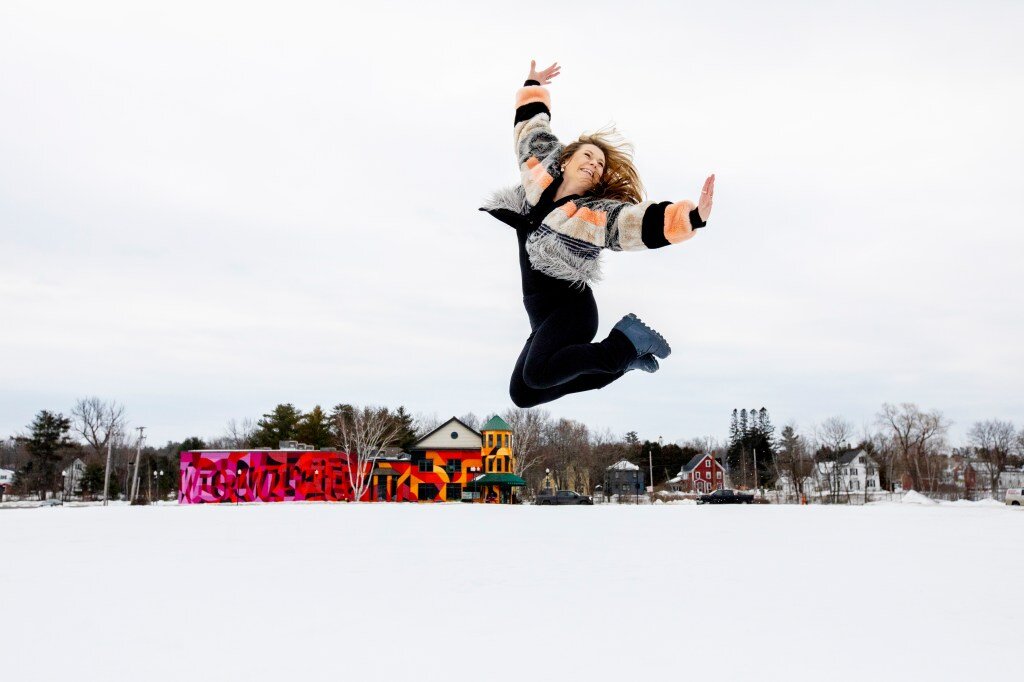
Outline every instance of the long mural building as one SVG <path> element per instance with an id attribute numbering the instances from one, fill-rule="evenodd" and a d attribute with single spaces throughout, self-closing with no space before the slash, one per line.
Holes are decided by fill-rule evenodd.
<path id="1" fill-rule="evenodd" d="M 526 482 L 514 473 L 513 434 L 508 424 L 496 415 L 486 423 L 479 432 L 454 417 L 421 439 L 407 452 L 377 458 L 373 463 L 364 463 L 363 475 L 369 478 L 369 484 L 360 501 L 479 502 L 511 503 L 516 501 L 516 491 Z M 343 452 L 293 448 L 236 451 L 212 450 L 185 451 L 180 456 L 179 504 L 304 501 L 354 501 L 352 467 L 359 466 L 358 460 Z"/>

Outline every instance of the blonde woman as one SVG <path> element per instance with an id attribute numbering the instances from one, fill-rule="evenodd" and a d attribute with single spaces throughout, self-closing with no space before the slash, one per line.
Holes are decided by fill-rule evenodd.
<path id="1" fill-rule="evenodd" d="M 531 61 L 530 75 L 517 96 L 514 130 L 515 151 L 521 175 L 521 184 L 496 193 L 482 209 L 515 228 L 518 239 L 524 304 L 532 330 L 517 361 L 510 383 L 510 397 L 519 407 L 530 407 L 549 402 L 567 394 L 602 388 L 634 368 L 653 373 L 672 350 L 665 339 L 631 313 L 622 318 L 604 340 L 594 343 L 598 325 L 597 307 L 590 285 L 600 279 L 599 258 L 601 250 L 647 250 L 687 241 L 708 221 L 712 207 L 715 177 L 711 175 L 705 181 L 698 204 L 644 201 L 642 185 L 632 162 L 630 147 L 606 131 L 584 136 L 566 146 L 561 144 L 550 129 L 550 96 L 545 86 L 561 72 L 557 63 L 539 72 Z"/>

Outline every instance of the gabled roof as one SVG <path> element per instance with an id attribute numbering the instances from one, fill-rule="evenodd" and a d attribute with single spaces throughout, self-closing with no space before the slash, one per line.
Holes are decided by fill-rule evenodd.
<path id="1" fill-rule="evenodd" d="M 432 431 L 417 440 L 417 442 L 414 447 L 418 447 L 420 443 L 427 440 L 435 434 L 449 427 L 453 422 L 457 423 L 472 433 L 482 438 L 480 433 L 457 418 L 453 416 L 452 418 L 440 425 Z"/>
<path id="2" fill-rule="evenodd" d="M 702 461 L 706 458 L 712 456 L 708 454 L 698 454 L 693 456 L 689 462 L 683 466 L 679 473 L 682 474 L 693 470 Z M 720 466 L 721 464 L 717 459 L 712 457 L 713 461 Z"/>
<path id="3" fill-rule="evenodd" d="M 512 428 L 499 416 L 495 414 L 487 423 L 481 427 L 481 432 L 486 431 L 512 431 Z"/>
<path id="4" fill-rule="evenodd" d="M 875 463 L 873 459 L 868 455 L 866 451 L 862 449 L 853 449 L 842 454 L 839 458 L 840 465 L 849 465 L 858 455 L 864 454 L 866 460 Z"/>

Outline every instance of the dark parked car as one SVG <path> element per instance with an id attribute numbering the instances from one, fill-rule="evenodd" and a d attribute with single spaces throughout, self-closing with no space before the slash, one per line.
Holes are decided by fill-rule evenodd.
<path id="1" fill-rule="evenodd" d="M 535 497 L 535 504 L 542 505 L 592 505 L 593 501 L 590 496 L 582 495 L 574 491 L 560 490 L 553 494 L 542 492 Z"/>
<path id="2" fill-rule="evenodd" d="M 754 494 L 741 493 L 728 489 L 718 489 L 711 493 L 702 495 L 698 499 L 698 504 L 749 504 L 753 502 L 754 498 Z"/>

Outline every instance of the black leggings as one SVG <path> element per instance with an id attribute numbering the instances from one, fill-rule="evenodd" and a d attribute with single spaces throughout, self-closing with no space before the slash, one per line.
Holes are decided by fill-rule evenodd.
<path id="1" fill-rule="evenodd" d="M 523 298 L 532 330 L 517 361 L 510 383 L 510 396 L 517 406 L 527 408 L 552 401 L 567 394 L 602 388 L 622 376 L 626 365 L 635 357 L 635 350 L 624 334 L 614 332 L 601 342 L 591 343 L 598 329 L 598 313 L 592 290 L 588 287 L 582 292 L 528 295 Z"/>

